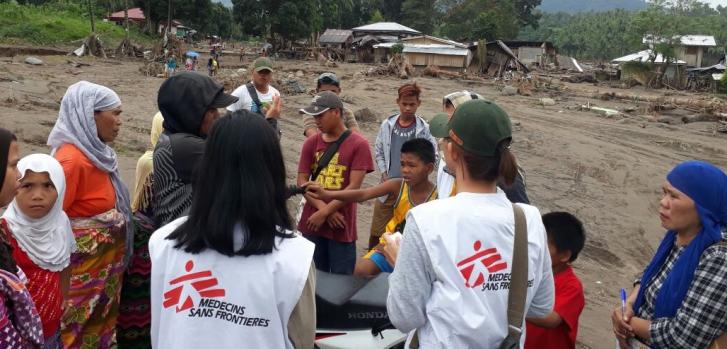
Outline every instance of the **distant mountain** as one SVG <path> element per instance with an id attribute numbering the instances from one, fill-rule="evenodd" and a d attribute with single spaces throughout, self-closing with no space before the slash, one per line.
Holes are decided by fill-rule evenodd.
<path id="1" fill-rule="evenodd" d="M 638 10 L 646 8 L 646 0 L 561 0 L 543 0 L 539 9 L 544 12 L 564 12 L 573 13 L 593 11 L 597 12 L 602 11 L 606 11 L 615 9 Z"/>
<path id="2" fill-rule="evenodd" d="M 230 0 L 213 0 L 211 1 L 221 3 L 225 6 L 229 8 L 232 8 L 233 6 L 232 1 Z"/>

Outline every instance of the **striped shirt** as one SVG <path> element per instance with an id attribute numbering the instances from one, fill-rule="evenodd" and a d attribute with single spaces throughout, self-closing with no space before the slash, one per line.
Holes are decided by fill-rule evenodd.
<path id="1" fill-rule="evenodd" d="M 674 246 L 662 267 L 648 284 L 644 294 L 645 302 L 636 315 L 641 318 L 651 320 L 650 332 L 651 338 L 650 346 L 654 348 L 707 348 L 713 340 L 727 330 L 727 243 L 727 232 L 723 232 L 723 242 L 709 247 L 702 254 L 690 287 L 682 304 L 673 318 L 654 318 L 654 310 L 657 294 L 673 267 L 680 254 L 684 251 L 684 247 Z"/>

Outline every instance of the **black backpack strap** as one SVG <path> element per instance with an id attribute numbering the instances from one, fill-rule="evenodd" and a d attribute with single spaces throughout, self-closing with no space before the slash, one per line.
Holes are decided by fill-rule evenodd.
<path id="1" fill-rule="evenodd" d="M 249 94 L 253 102 L 256 106 L 258 111 L 257 113 L 265 118 L 265 119 L 276 132 L 280 138 L 281 132 L 278 125 L 278 120 L 274 118 L 267 118 L 263 111 L 262 103 L 259 98 L 256 90 L 252 82 L 248 82 L 246 85 Z"/>
<path id="2" fill-rule="evenodd" d="M 259 98 L 256 90 L 252 82 L 247 82 L 246 87 L 251 98 L 253 102 L 256 106 L 259 114 L 266 116 L 263 114 L 262 107 L 262 103 Z"/>
<path id="3" fill-rule="evenodd" d="M 335 154 L 338 150 L 340 146 L 351 133 L 351 130 L 345 130 L 341 135 L 334 143 L 329 146 L 319 159 L 313 172 L 311 175 L 310 180 L 315 181 L 320 173 L 329 163 L 332 159 Z"/>

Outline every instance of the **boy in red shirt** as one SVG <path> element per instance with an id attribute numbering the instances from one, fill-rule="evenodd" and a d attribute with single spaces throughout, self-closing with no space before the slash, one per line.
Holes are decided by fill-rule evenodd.
<path id="1" fill-rule="evenodd" d="M 310 180 L 315 181 L 326 190 L 344 190 L 359 189 L 366 174 L 373 171 L 373 162 L 368 141 L 358 133 L 352 132 L 344 139 L 331 159 L 315 178 L 310 178 L 317 167 L 320 159 L 327 149 L 342 137 L 346 129 L 342 116 L 343 104 L 334 92 L 325 91 L 316 95 L 309 106 L 300 110 L 300 112 L 314 117 L 316 125 L 320 132 L 310 137 L 304 142 L 299 161 L 297 184 L 302 187 Z M 357 239 L 356 218 L 356 203 L 347 203 L 337 200 L 318 200 L 306 194 L 306 202 L 297 228 L 304 236 L 316 245 L 313 258 L 317 269 L 338 274 L 352 274 L 356 263 L 356 251 L 355 244 Z"/>
<path id="2" fill-rule="evenodd" d="M 545 214 L 542 218 L 548 237 L 549 252 L 551 256 L 555 287 L 555 305 L 553 311 L 547 316 L 543 318 L 527 318 L 525 349 L 575 349 L 579 317 L 585 305 L 584 294 L 582 284 L 573 271 L 571 263 L 575 261 L 585 242 L 585 233 L 582 223 L 572 214 L 564 212 L 553 212 Z"/>

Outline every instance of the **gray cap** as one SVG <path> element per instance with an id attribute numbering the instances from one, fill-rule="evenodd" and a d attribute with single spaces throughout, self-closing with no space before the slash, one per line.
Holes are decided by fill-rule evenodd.
<path id="1" fill-rule="evenodd" d="M 312 116 L 318 115 L 327 111 L 330 109 L 336 109 L 343 110 L 343 105 L 341 101 L 338 96 L 334 93 L 329 91 L 325 91 L 319 93 L 313 97 L 310 105 L 306 107 L 299 110 L 300 114 L 314 115 Z"/>
<path id="2" fill-rule="evenodd" d="M 319 86 L 323 84 L 328 84 L 338 86 L 340 87 L 340 81 L 336 75 L 337 74 L 335 74 L 331 72 L 324 72 L 318 77 L 317 81 L 317 85 Z"/>

